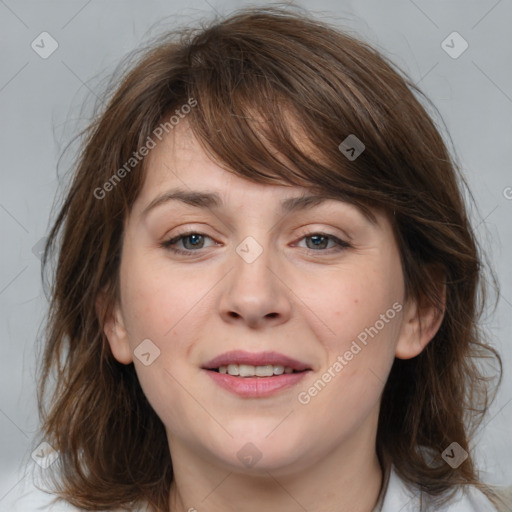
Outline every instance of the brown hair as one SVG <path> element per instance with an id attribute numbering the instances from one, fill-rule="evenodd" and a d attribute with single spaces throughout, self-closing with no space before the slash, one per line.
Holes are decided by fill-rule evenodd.
<path id="1" fill-rule="evenodd" d="M 490 357 L 499 362 L 497 374 L 501 380 L 501 358 L 484 340 L 477 324 L 483 308 L 481 259 L 462 196 L 464 180 L 431 117 L 416 96 L 422 94 L 408 77 L 371 46 L 296 9 L 259 8 L 243 10 L 199 28 L 173 31 L 147 49 L 126 74 L 103 109 L 84 134 L 83 147 L 70 188 L 51 231 L 43 260 L 45 267 L 59 244 L 37 396 L 42 420 L 41 436 L 61 454 L 53 465 L 56 495 L 81 508 L 95 510 L 146 503 L 158 510 L 168 510 L 169 489 L 174 475 L 164 427 L 142 392 L 133 365 L 123 365 L 114 359 L 102 328 L 106 315 L 98 315 L 94 305 L 101 290 L 106 294 L 108 311 L 118 297 L 119 266 L 124 222 L 144 181 L 144 158 L 113 183 L 112 176 L 154 138 L 154 129 L 192 99 L 198 103 L 186 116 L 191 129 L 212 159 L 229 171 L 258 183 L 288 183 L 312 188 L 364 207 L 385 209 L 394 226 L 400 250 L 407 295 L 445 308 L 443 323 L 434 338 L 417 358 L 395 361 L 383 394 L 377 437 L 377 452 L 384 467 L 392 463 L 402 478 L 442 501 L 457 484 L 481 485 L 471 456 L 455 470 L 443 461 L 440 453 L 454 441 L 470 453 L 469 442 L 489 405 L 492 389 L 478 362 Z M 351 133 L 366 145 L 362 154 L 351 161 L 337 148 Z M 52 370 L 56 380 L 48 407 L 44 402 Z M 445 306 L 440 297 L 440 271 L 446 284 Z M 297 144 L 297 129 L 306 139 L 309 150 Z"/>

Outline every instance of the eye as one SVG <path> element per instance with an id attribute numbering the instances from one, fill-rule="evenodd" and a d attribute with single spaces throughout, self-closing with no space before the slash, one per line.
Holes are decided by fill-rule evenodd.
<path id="1" fill-rule="evenodd" d="M 333 235 L 325 233 L 312 233 L 307 235 L 300 239 L 300 241 L 305 240 L 307 249 L 312 251 L 329 252 L 323 249 L 334 249 L 334 252 L 340 251 L 347 248 L 352 247 L 349 243 L 342 240 Z M 331 241 L 332 243 L 331 247 L 326 247 Z M 308 244 L 308 240 L 312 242 Z"/>
<path id="2" fill-rule="evenodd" d="M 193 252 L 197 249 L 203 249 L 204 245 L 205 239 L 211 239 L 210 237 L 204 234 L 196 232 L 191 231 L 189 232 L 183 233 L 163 242 L 162 242 L 161 246 L 175 253 L 187 255 Z M 173 247 L 179 243 L 183 243 L 185 250 L 175 247 Z"/>

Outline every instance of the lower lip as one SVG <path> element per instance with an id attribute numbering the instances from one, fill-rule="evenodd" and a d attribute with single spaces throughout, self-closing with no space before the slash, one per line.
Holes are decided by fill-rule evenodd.
<path id="1" fill-rule="evenodd" d="M 238 377 L 227 374 L 223 374 L 213 371 L 205 370 L 215 383 L 221 387 L 239 396 L 249 398 L 262 398 L 271 396 L 281 391 L 291 387 L 298 383 L 309 372 L 306 371 L 269 377 Z"/>

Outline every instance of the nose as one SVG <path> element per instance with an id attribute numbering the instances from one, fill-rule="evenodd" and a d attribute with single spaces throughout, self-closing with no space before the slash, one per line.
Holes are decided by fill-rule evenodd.
<path id="1" fill-rule="evenodd" d="M 247 260 L 238 254 L 233 255 L 233 268 L 227 277 L 219 305 L 221 318 L 226 322 L 232 324 L 244 324 L 253 329 L 264 328 L 268 326 L 276 326 L 285 322 L 290 318 L 292 307 L 290 300 L 291 291 L 280 274 L 278 264 L 273 265 L 268 253 L 265 249 L 254 261 Z"/>

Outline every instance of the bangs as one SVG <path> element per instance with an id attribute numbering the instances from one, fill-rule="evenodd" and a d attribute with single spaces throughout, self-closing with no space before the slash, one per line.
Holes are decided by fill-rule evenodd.
<path id="1" fill-rule="evenodd" d="M 188 46 L 187 65 L 176 87 L 183 92 L 182 100 L 194 98 L 198 105 L 186 118 L 192 132 L 212 160 L 228 171 L 255 182 L 269 184 L 286 184 L 305 187 L 319 193 L 355 204 L 373 219 L 370 209 L 389 206 L 389 198 L 381 192 L 378 184 L 385 168 L 373 158 L 375 122 L 371 119 L 381 115 L 376 107 L 357 88 L 338 59 L 335 63 L 329 52 L 335 50 L 339 53 L 339 47 L 328 49 L 313 65 L 312 50 L 302 42 L 273 38 L 264 48 L 247 33 L 239 38 L 232 36 L 228 40 L 215 33 L 215 44 L 198 40 Z M 352 134 L 364 140 L 365 150 L 354 162 L 345 157 L 338 148 L 342 141 Z"/>
<path id="2" fill-rule="evenodd" d="M 290 99 L 277 95 L 273 98 L 269 95 L 268 99 L 260 96 L 258 91 L 258 97 L 250 99 L 237 91 L 238 98 L 231 103 L 226 102 L 226 97 L 222 97 L 224 104 L 217 102 L 211 102 L 211 97 L 207 95 L 206 105 L 200 102 L 201 107 L 195 112 L 190 124 L 192 132 L 212 161 L 227 171 L 257 183 L 273 185 L 287 185 L 303 187 L 317 194 L 348 202 L 358 207 L 370 220 L 376 221 L 370 209 L 379 206 L 358 187 L 349 166 L 343 167 L 322 149 L 320 142 L 314 139 L 314 132 L 299 121 L 299 115 Z M 335 157 L 343 157 L 335 153 Z"/>

